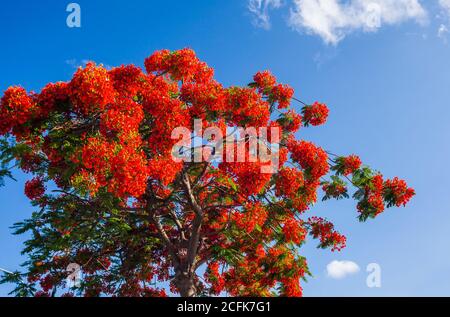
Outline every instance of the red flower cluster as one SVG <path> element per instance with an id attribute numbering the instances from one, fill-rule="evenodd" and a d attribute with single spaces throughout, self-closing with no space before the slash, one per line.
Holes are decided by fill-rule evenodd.
<path id="1" fill-rule="evenodd" d="M 277 84 L 277 79 L 272 75 L 270 71 L 266 70 L 265 71 L 254 74 L 254 80 L 258 89 L 260 93 L 269 94 L 271 89 Z"/>
<path id="2" fill-rule="evenodd" d="M 343 160 L 343 166 L 344 168 L 343 175 L 347 176 L 353 173 L 361 167 L 362 163 L 359 157 L 355 155 L 350 155 L 352 156 L 345 157 Z"/>
<path id="3" fill-rule="evenodd" d="M 288 108 L 290 105 L 291 99 L 293 98 L 294 92 L 293 88 L 292 88 L 288 85 L 278 84 L 272 88 L 272 99 L 278 102 L 278 108 L 281 109 Z"/>
<path id="4" fill-rule="evenodd" d="M 153 154 L 161 154 L 168 156 L 175 142 L 171 137 L 172 131 L 177 127 L 191 127 L 189 111 L 180 100 L 172 97 L 179 93 L 177 83 L 172 83 L 165 80 L 161 77 L 156 77 L 149 75 L 148 83 L 143 93 L 143 99 L 142 103 L 145 111 L 150 117 L 151 127 L 151 132 L 148 138 L 148 144 Z"/>
<path id="5" fill-rule="evenodd" d="M 302 297 L 303 295 L 303 290 L 299 282 L 299 278 L 295 277 L 291 278 L 285 278 L 281 281 L 283 288 L 284 296 L 291 297 Z"/>
<path id="6" fill-rule="evenodd" d="M 291 140 L 288 144 L 288 148 L 291 154 L 293 161 L 298 163 L 308 174 L 311 179 L 317 181 L 323 176 L 327 174 L 329 170 L 329 166 L 327 161 L 328 157 L 324 150 L 316 146 L 312 142 Z"/>
<path id="7" fill-rule="evenodd" d="M 104 110 L 107 105 L 114 102 L 115 93 L 113 84 L 106 69 L 103 67 L 97 67 L 95 63 L 89 62 L 85 68 L 80 68 L 78 69 L 68 87 L 70 99 L 75 111 L 83 115 L 90 115 Z"/>
<path id="8" fill-rule="evenodd" d="M 53 112 L 58 105 L 67 101 L 68 99 L 68 84 L 64 82 L 59 82 L 55 84 L 51 83 L 45 86 L 42 90 L 37 96 L 36 101 L 38 105 L 39 109 L 38 114 L 40 119 L 44 119 L 52 112 Z"/>
<path id="9" fill-rule="evenodd" d="M 299 281 L 305 274 L 306 262 L 294 256 L 293 252 L 285 246 L 274 246 L 265 251 L 263 247 L 260 245 L 249 251 L 249 256 L 244 258 L 235 266 L 227 271 L 223 273 L 226 283 L 226 290 L 232 296 L 271 296 L 273 288 L 281 282 L 282 290 L 280 295 L 291 297 L 300 297 L 302 294 L 302 289 Z"/>
<path id="10" fill-rule="evenodd" d="M 129 139 L 126 144 L 111 143 L 102 138 L 88 138 L 85 145 L 81 150 L 81 155 L 80 159 L 74 157 L 74 161 L 80 163 L 83 167 L 79 174 L 75 175 L 72 180 L 74 184 L 84 185 L 91 194 L 95 195 L 101 187 L 105 187 L 109 192 L 116 194 L 119 197 L 140 197 L 145 191 L 148 174 L 147 162 L 145 158 L 144 153 L 137 150 L 140 146 L 140 139 Z"/>
<path id="11" fill-rule="evenodd" d="M 359 203 L 357 207 L 359 212 L 363 213 L 368 212 L 374 217 L 382 213 L 385 209 L 383 193 L 384 183 L 382 175 L 378 174 L 372 178 L 369 184 L 365 188 L 365 199 Z"/>
<path id="12" fill-rule="evenodd" d="M 327 120 L 329 114 L 329 110 L 327 106 L 316 101 L 313 105 L 309 106 L 305 106 L 302 111 L 304 124 L 306 126 L 310 125 L 317 126 L 324 124 Z"/>
<path id="13" fill-rule="evenodd" d="M 176 81 L 186 81 L 207 82 L 211 80 L 214 74 L 213 69 L 209 67 L 203 62 L 200 61 L 193 50 L 187 48 L 173 52 L 166 50 L 159 51 L 154 54 L 145 60 L 145 66 L 148 73 L 158 72 L 161 73 L 170 73 L 171 77 Z"/>
<path id="14" fill-rule="evenodd" d="M 259 93 L 268 96 L 270 103 L 278 103 L 278 109 L 288 108 L 292 99 L 294 94 L 294 90 L 290 86 L 281 84 L 277 84 L 276 78 L 268 71 L 258 72 L 254 77 L 254 84 L 258 89 Z"/>
<path id="15" fill-rule="evenodd" d="M 166 186 L 170 184 L 176 177 L 178 173 L 183 167 L 183 163 L 179 162 L 179 163 L 174 162 L 171 156 L 156 156 L 151 159 L 148 163 L 149 175 L 152 178 L 160 181 L 162 185 Z"/>
<path id="16" fill-rule="evenodd" d="M 41 157 L 32 153 L 24 153 L 20 161 L 20 167 L 24 172 L 29 173 L 34 171 L 38 169 L 42 161 Z"/>
<path id="17" fill-rule="evenodd" d="M 325 193 L 328 196 L 337 199 L 341 198 L 343 195 L 347 193 L 347 188 L 346 186 L 342 184 L 332 183 L 325 183 L 322 187 L 322 189 Z"/>
<path id="18" fill-rule="evenodd" d="M 256 162 L 250 162 L 250 154 L 248 148 L 246 148 L 245 157 L 245 162 L 238 162 L 237 155 L 238 151 L 236 143 L 234 148 L 230 146 L 227 147 L 224 156 L 227 156 L 231 157 L 233 153 L 234 155 L 232 162 L 226 161 L 219 164 L 219 169 L 234 180 L 238 185 L 240 194 L 244 197 L 251 195 L 260 193 L 265 187 L 271 179 L 272 175 L 268 173 L 261 173 L 261 168 L 269 163 L 264 163 L 257 159 Z M 232 154 L 228 152 L 232 150 Z"/>
<path id="19" fill-rule="evenodd" d="M 242 127 L 246 126 L 257 127 L 266 127 L 270 118 L 269 105 L 266 101 L 262 100 L 259 94 L 253 88 L 247 88 L 233 87 L 227 90 L 227 104 L 226 108 L 229 113 L 230 123 Z"/>
<path id="20" fill-rule="evenodd" d="M 226 111 L 226 93 L 224 87 L 215 81 L 210 81 L 212 82 L 198 84 L 189 82 L 182 85 L 180 98 L 189 106 L 190 115 L 194 118 L 199 118 L 206 120 L 207 113 L 222 113 Z"/>
<path id="21" fill-rule="evenodd" d="M 31 200 L 36 200 L 42 198 L 42 197 L 45 193 L 46 188 L 45 187 L 42 178 L 34 178 L 31 180 L 26 182 L 25 187 L 25 195 Z"/>
<path id="22" fill-rule="evenodd" d="M 104 136 L 110 136 L 118 134 L 119 138 L 123 140 L 137 133 L 138 130 L 144 118 L 144 113 L 141 105 L 129 99 L 123 98 L 118 98 L 117 102 L 108 107 L 102 114 L 100 118 L 100 130 Z"/>
<path id="23" fill-rule="evenodd" d="M 292 168 L 282 168 L 278 173 L 277 178 L 275 184 L 275 192 L 277 196 L 284 196 L 292 199 L 296 197 L 299 193 L 299 191 L 305 184 L 303 172 L 299 170 Z"/>
<path id="24" fill-rule="evenodd" d="M 290 199 L 292 206 L 297 212 L 302 213 L 309 209 L 310 205 L 317 200 L 317 189 L 320 183 L 315 180 L 312 181 L 305 179 L 305 174 L 300 170 L 292 168 L 283 168 L 279 171 L 275 181 L 275 195 L 279 197 L 284 197 Z"/>
<path id="25" fill-rule="evenodd" d="M 3 96 L 0 102 L 0 134 L 2 135 L 12 131 L 14 129 L 27 122 L 32 116 L 34 111 L 35 105 L 32 99 L 22 87 L 10 87 L 5 91 Z"/>
<path id="26" fill-rule="evenodd" d="M 57 281 L 53 275 L 49 274 L 48 273 L 40 282 L 40 284 L 44 293 L 48 293 L 54 286 L 57 282 Z"/>
<path id="27" fill-rule="evenodd" d="M 263 205 L 258 202 L 253 204 L 249 203 L 245 208 L 244 212 L 242 213 L 237 212 L 233 214 L 236 225 L 240 228 L 244 230 L 248 233 L 254 231 L 257 226 L 261 228 L 264 224 L 268 217 L 268 213 L 266 209 Z"/>
<path id="28" fill-rule="evenodd" d="M 306 237 L 307 231 L 299 221 L 292 217 L 289 217 L 285 222 L 283 227 L 283 231 L 285 238 L 287 242 L 292 242 L 295 244 L 299 245 L 303 243 Z"/>
<path id="29" fill-rule="evenodd" d="M 387 198 L 392 197 L 393 203 L 398 207 L 406 205 L 415 194 L 414 189 L 408 187 L 405 181 L 401 180 L 397 177 L 392 180 L 387 180 L 384 184 L 385 196 L 386 194 Z"/>
<path id="30" fill-rule="evenodd" d="M 280 116 L 280 117 L 277 121 L 281 126 L 283 131 L 293 133 L 297 132 L 301 127 L 302 125 L 303 120 L 301 115 L 297 114 L 294 110 L 290 110 L 285 113 Z"/>
<path id="31" fill-rule="evenodd" d="M 128 65 L 114 68 L 109 72 L 109 76 L 112 81 L 114 89 L 120 96 L 129 97 L 133 98 L 134 97 L 141 93 L 144 85 L 143 84 L 145 81 L 145 75 L 143 74 L 141 69 L 133 65 Z"/>
<path id="32" fill-rule="evenodd" d="M 210 262 L 208 265 L 207 269 L 205 272 L 205 280 L 211 284 L 211 286 L 210 293 L 214 295 L 220 295 L 220 294 L 223 290 L 225 286 L 225 280 L 223 276 L 219 271 L 220 265 L 218 262 Z"/>
<path id="33" fill-rule="evenodd" d="M 346 247 L 346 237 L 334 230 L 334 225 L 330 222 L 329 222 L 322 218 L 318 217 L 313 217 L 309 219 L 309 223 L 311 227 L 311 231 L 310 232 L 313 237 L 317 239 L 318 237 L 320 240 L 320 248 L 326 248 L 331 247 L 333 251 L 339 251 Z"/>

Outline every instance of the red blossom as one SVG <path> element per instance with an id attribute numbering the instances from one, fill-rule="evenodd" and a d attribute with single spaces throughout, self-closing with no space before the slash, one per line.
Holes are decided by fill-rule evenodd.
<path id="1" fill-rule="evenodd" d="M 294 95 L 294 91 L 292 87 L 285 85 L 280 84 L 275 86 L 274 86 L 271 93 L 274 101 L 278 102 L 278 109 L 282 109 L 287 108 L 290 106 L 291 99 L 292 99 Z"/>
<path id="2" fill-rule="evenodd" d="M 225 286 L 225 280 L 223 276 L 219 271 L 221 265 L 217 262 L 210 262 L 205 273 L 205 278 L 211 285 L 210 293 L 214 295 L 220 295 L 220 294 L 223 290 Z"/>
<path id="3" fill-rule="evenodd" d="M 307 231 L 306 230 L 303 226 L 298 220 L 291 217 L 287 219 L 283 227 L 283 232 L 285 236 L 287 242 L 292 242 L 298 245 L 300 245 L 305 239 Z"/>
<path id="4" fill-rule="evenodd" d="M 326 194 L 327 195 L 334 198 L 339 198 L 343 196 L 343 195 L 347 193 L 347 188 L 346 186 L 342 184 L 338 184 L 332 183 L 333 184 L 327 183 L 322 186 L 322 189 Z"/>
<path id="5" fill-rule="evenodd" d="M 95 63 L 90 62 L 86 64 L 85 68 L 80 68 L 78 69 L 68 87 L 69 91 L 70 99 L 75 110 L 81 114 L 88 115 L 104 110 L 107 105 L 114 102 L 115 93 L 113 84 L 106 69 L 101 66 L 96 66 Z"/>
<path id="6" fill-rule="evenodd" d="M 318 238 L 320 241 L 320 247 L 326 248 L 327 247 L 331 247 L 333 251 L 339 251 L 346 247 L 346 237 L 334 230 L 334 225 L 330 222 L 329 222 L 322 218 L 318 217 L 313 217 L 309 219 L 309 223 L 311 227 L 311 234 L 314 238 Z"/>
<path id="7" fill-rule="evenodd" d="M 173 52 L 166 50 L 158 51 L 145 60 L 145 66 L 148 73 L 157 72 L 161 74 L 165 73 L 169 73 L 174 80 L 205 82 L 211 80 L 214 74 L 212 69 L 208 67 L 205 63 L 200 61 L 193 50 L 187 48 Z"/>
<path id="8" fill-rule="evenodd" d="M 293 161 L 297 162 L 304 169 L 309 173 L 311 179 L 316 180 L 327 174 L 329 170 L 329 166 L 327 161 L 328 157 L 324 150 L 314 145 L 313 143 L 305 141 L 290 141 L 288 144 L 288 149 L 290 150 Z"/>
<path id="9" fill-rule="evenodd" d="M 284 168 L 279 171 L 275 185 L 276 195 L 279 196 L 284 196 L 294 198 L 297 196 L 299 191 L 305 184 L 303 172 L 293 168 Z"/>
<path id="10" fill-rule="evenodd" d="M 115 68 L 109 71 L 109 76 L 112 81 L 114 88 L 120 95 L 128 97 L 134 97 L 143 90 L 143 83 L 145 79 L 145 75 L 143 74 L 141 69 L 133 65 L 128 65 Z"/>
<path id="11" fill-rule="evenodd" d="M 392 199 L 397 207 L 405 206 L 415 194 L 414 189 L 408 187 L 405 181 L 401 180 L 396 176 L 393 180 L 387 180 L 384 184 L 384 189 L 387 195 L 392 195 L 393 197 Z"/>
<path id="12" fill-rule="evenodd" d="M 227 110 L 229 114 L 232 125 L 240 126 L 263 127 L 267 126 L 269 119 L 270 119 L 269 104 L 265 101 L 261 99 L 259 94 L 253 89 L 247 88 L 232 87 L 226 91 L 227 105 Z"/>
<path id="13" fill-rule="evenodd" d="M 242 213 L 235 213 L 234 215 L 237 226 L 242 229 L 249 233 L 251 233 L 257 227 L 262 227 L 267 219 L 268 213 L 266 209 L 263 205 L 259 203 L 249 204 L 245 207 L 245 211 Z"/>
<path id="14" fill-rule="evenodd" d="M 33 113 L 35 105 L 31 97 L 27 93 L 24 88 L 15 86 L 17 87 L 10 87 L 5 91 L 3 96 L 0 101 L 0 135 L 3 135 L 9 132 L 13 129 L 22 125 L 32 118 Z"/>
<path id="15" fill-rule="evenodd" d="M 360 168 L 362 163 L 359 157 L 355 155 L 350 155 L 352 156 L 345 157 L 343 161 L 344 168 L 343 175 L 347 176 L 351 174 Z"/>
<path id="16" fill-rule="evenodd" d="M 25 195 L 31 200 L 36 200 L 42 198 L 42 197 L 45 193 L 46 188 L 44 186 L 42 178 L 35 178 L 31 180 L 26 182 L 25 187 Z"/>
<path id="17" fill-rule="evenodd" d="M 363 214 L 363 213 L 368 212 L 374 217 L 375 217 L 382 213 L 385 209 L 383 193 L 384 183 L 382 174 L 376 174 L 371 180 L 369 184 L 365 186 L 365 199 L 358 203 L 357 208 L 359 212 Z"/>
<path id="18" fill-rule="evenodd" d="M 329 110 L 327 106 L 324 104 L 317 102 L 316 101 L 313 105 L 304 107 L 302 112 L 303 116 L 303 120 L 305 125 L 306 126 L 310 125 L 317 126 L 324 124 L 327 120 L 329 114 Z"/>
<path id="19" fill-rule="evenodd" d="M 286 114 L 285 117 L 288 121 L 286 125 L 283 126 L 284 130 L 290 132 L 297 132 L 300 128 L 302 124 L 302 116 L 298 114 L 294 111 L 293 110 L 289 110 Z"/>
<path id="20" fill-rule="evenodd" d="M 68 98 L 68 84 L 64 82 L 59 82 L 55 84 L 51 83 L 46 86 L 42 90 L 37 96 L 36 101 L 39 109 L 38 110 L 39 117 L 43 119 L 47 116 L 53 111 L 55 111 L 57 106 L 62 106 L 64 102 L 67 102 Z"/>
<path id="21" fill-rule="evenodd" d="M 254 75 L 254 80 L 256 85 L 261 93 L 266 92 L 268 92 L 276 85 L 277 81 L 275 77 L 270 72 L 266 70 L 267 71 L 259 72 Z"/>

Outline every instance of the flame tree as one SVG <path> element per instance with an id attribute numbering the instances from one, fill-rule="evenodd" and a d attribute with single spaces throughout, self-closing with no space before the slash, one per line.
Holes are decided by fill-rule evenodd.
<path id="1" fill-rule="evenodd" d="M 353 197 L 356 201 L 359 221 L 374 218 L 389 207 L 405 205 L 415 193 L 399 178 L 385 180 L 382 175 L 362 165 L 358 156 L 336 156 L 308 141 L 295 139 L 294 134 L 302 127 L 325 124 L 329 112 L 327 106 L 317 102 L 311 105 L 300 104 L 290 86 L 279 84 L 269 71 L 259 72 L 247 87 L 224 87 L 214 79 L 213 69 L 198 59 L 191 49 L 157 51 L 145 60 L 146 73 L 132 64 L 108 70 L 93 63 L 80 67 L 69 82 L 49 83 L 40 93 L 28 92 L 17 86 L 5 90 L 0 104 L 1 178 L 10 176 L 14 166 L 34 177 L 25 184 L 25 193 L 36 209 L 31 218 L 14 225 L 14 234 L 30 233 L 23 251 L 27 256 L 23 271 L 3 276 L 2 283 L 15 283 L 14 295 L 19 296 L 84 296 L 164 296 L 169 293 L 191 296 L 227 294 L 233 296 L 302 296 L 301 281 L 310 275 L 306 259 L 299 253 L 308 235 L 318 241 L 320 248 L 343 249 L 347 241 L 328 220 L 308 215 L 321 190 L 323 200 Z M 201 119 L 206 126 L 231 127 L 279 127 L 282 132 L 279 150 L 280 168 L 276 174 L 265 174 L 260 171 L 265 162 L 177 162 L 172 159 L 172 148 L 177 141 L 171 138 L 172 129 L 181 126 L 192 128 L 195 119 Z M 79 263 L 83 273 L 81 285 L 68 291 L 65 285 L 67 274 L 66 269 L 70 263 Z M 302 108 L 295 113 L 293 102 Z"/>

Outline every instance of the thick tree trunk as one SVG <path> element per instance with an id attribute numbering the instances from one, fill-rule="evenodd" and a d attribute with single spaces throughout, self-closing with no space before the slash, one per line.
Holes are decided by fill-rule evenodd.
<path id="1" fill-rule="evenodd" d="M 174 283 L 177 288 L 179 292 L 181 297 L 194 297 L 197 295 L 197 291 L 193 277 L 190 274 L 186 273 L 177 273 Z"/>

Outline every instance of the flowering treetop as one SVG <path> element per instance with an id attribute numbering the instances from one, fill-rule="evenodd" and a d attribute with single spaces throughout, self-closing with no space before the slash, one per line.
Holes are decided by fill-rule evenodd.
<path id="1" fill-rule="evenodd" d="M 108 70 L 91 62 L 78 70 L 70 81 L 49 84 L 39 93 L 29 93 L 20 87 L 10 87 L 1 98 L 0 121 L 2 176 L 10 176 L 9 165 L 13 162 L 24 171 L 35 176 L 25 186 L 25 193 L 37 209 L 30 219 L 15 225 L 17 235 L 28 231 L 32 234 L 24 250 L 30 259 L 25 263 L 26 271 L 5 276 L 3 282 L 16 282 L 15 295 L 52 296 L 64 289 L 67 264 L 78 263 L 82 267 L 84 278 L 79 288 L 73 289 L 65 295 L 165 296 L 166 292 L 158 282 L 170 282 L 171 292 L 189 296 L 227 293 L 233 296 L 302 296 L 300 281 L 309 274 L 306 260 L 299 252 L 308 235 L 319 240 L 319 247 L 341 250 L 347 242 L 330 221 L 309 214 L 318 197 L 318 190 L 324 191 L 323 200 L 353 197 L 357 202 L 358 217 L 362 221 L 376 217 L 388 207 L 405 205 L 415 193 L 400 179 L 385 180 L 382 175 L 363 165 L 358 156 L 335 156 L 311 142 L 295 139 L 294 134 L 302 127 L 325 124 L 329 113 L 327 106 L 317 102 L 311 105 L 302 104 L 301 112 L 296 112 L 291 103 L 295 99 L 292 87 L 281 84 L 267 71 L 258 73 L 247 87 L 224 87 L 214 79 L 213 69 L 198 59 L 191 49 L 177 51 L 160 50 L 145 60 L 146 73 L 132 64 Z M 201 120 L 207 126 L 215 126 L 225 131 L 226 127 L 274 127 L 281 131 L 278 149 L 279 169 L 272 174 L 261 172 L 261 166 L 268 163 L 258 159 L 252 161 L 192 162 L 174 160 L 173 149 L 178 140 L 172 138 L 172 132 L 179 126 L 194 129 L 194 120 Z M 248 137 L 240 141 L 249 157 Z M 356 188 L 352 194 L 348 186 Z"/>

